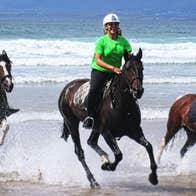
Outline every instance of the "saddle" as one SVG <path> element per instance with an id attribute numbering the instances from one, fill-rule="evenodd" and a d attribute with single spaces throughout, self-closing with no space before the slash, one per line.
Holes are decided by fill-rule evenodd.
<path id="1" fill-rule="evenodd" d="M 194 100 L 191 104 L 190 108 L 188 112 L 188 120 L 191 122 L 196 122 L 196 100 Z"/>

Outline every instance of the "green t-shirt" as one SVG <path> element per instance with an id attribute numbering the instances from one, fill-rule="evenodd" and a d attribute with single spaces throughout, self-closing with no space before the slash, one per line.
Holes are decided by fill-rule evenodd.
<path id="1" fill-rule="evenodd" d="M 92 58 L 91 68 L 101 71 L 106 72 L 111 72 L 111 71 L 100 66 L 96 64 L 95 54 L 97 53 L 102 55 L 102 60 L 107 63 L 114 66 L 119 68 L 121 67 L 122 59 L 123 54 L 126 49 L 129 52 L 133 51 L 132 50 L 131 46 L 127 40 L 122 36 L 117 36 L 119 37 L 115 40 L 113 40 L 107 35 L 103 35 L 105 36 L 101 36 L 96 42 L 95 50 L 94 53 L 95 53 L 93 59 Z"/>

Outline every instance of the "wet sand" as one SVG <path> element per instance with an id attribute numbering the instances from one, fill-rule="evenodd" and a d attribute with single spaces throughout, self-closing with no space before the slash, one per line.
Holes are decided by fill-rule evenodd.
<path id="1" fill-rule="evenodd" d="M 87 187 L 71 186 L 72 187 L 50 185 L 37 183 L 21 182 L 0 182 L 0 195 L 7 196 L 43 196 L 47 195 L 54 196 L 96 196 L 100 195 L 115 196 L 122 195 L 146 196 L 144 195 L 150 196 L 154 195 L 169 196 L 179 195 L 188 196 L 192 196 L 196 195 L 196 176 L 181 176 L 169 177 L 163 176 L 159 178 L 159 185 L 154 186 L 149 183 L 146 179 L 139 177 L 131 179 L 125 183 L 123 182 L 109 183 L 106 185 L 101 185 L 101 189 L 91 189 Z"/>

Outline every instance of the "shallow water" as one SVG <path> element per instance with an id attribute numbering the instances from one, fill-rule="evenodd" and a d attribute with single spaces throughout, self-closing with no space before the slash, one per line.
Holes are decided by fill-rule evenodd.
<path id="1" fill-rule="evenodd" d="M 0 150 L 0 181 L 20 180 L 39 183 L 43 183 L 57 185 L 89 187 L 89 182 L 88 182 L 82 167 L 75 154 L 72 140 L 69 138 L 67 143 L 60 139 L 62 123 L 62 119 L 59 113 L 55 115 L 50 113 L 54 108 L 50 106 L 49 111 L 45 111 L 46 106 L 41 106 L 38 111 L 32 113 L 32 109 L 23 109 L 18 113 L 8 118 L 10 125 L 10 130 L 3 145 Z M 106 172 L 101 170 L 101 161 L 99 156 L 88 146 L 86 142 L 91 132 L 80 127 L 81 139 L 83 148 L 85 152 L 86 160 L 95 178 L 101 185 L 106 186 L 108 182 L 115 183 L 122 182 L 127 183 L 128 178 L 142 178 L 144 182 L 151 186 L 147 179 L 150 172 L 148 155 L 144 148 L 133 141 L 125 137 L 118 141 L 119 146 L 123 153 L 123 159 L 120 163 L 115 172 Z M 195 158 L 195 147 L 191 148 L 187 154 L 182 160 L 180 157 L 180 150 L 185 141 L 185 135 L 182 130 L 173 144 L 173 148 L 169 149 L 163 153 L 162 160 L 158 170 L 158 176 L 162 177 L 167 176 L 190 175 L 196 175 Z M 166 124 L 166 119 L 142 120 L 142 126 L 146 137 L 153 145 L 155 158 L 158 155 L 159 143 L 165 132 Z M 45 99 L 49 97 L 52 99 L 57 96 L 45 96 L 50 94 L 53 88 L 30 87 L 26 88 L 17 89 L 17 93 L 23 89 L 24 94 L 32 90 L 37 93 L 37 98 L 44 101 L 42 94 L 43 92 Z M 113 160 L 113 154 L 101 137 L 99 144 L 109 155 L 111 160 Z M 17 99 L 17 96 L 13 94 L 15 98 L 15 105 L 20 105 L 22 99 Z M 43 102 L 47 105 L 49 103 Z"/>

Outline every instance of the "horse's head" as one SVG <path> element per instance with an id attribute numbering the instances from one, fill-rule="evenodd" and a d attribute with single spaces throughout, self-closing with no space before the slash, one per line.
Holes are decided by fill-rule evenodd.
<path id="1" fill-rule="evenodd" d="M 3 49 L 2 54 L 0 54 L 0 82 L 3 87 L 6 91 L 7 92 L 11 92 L 13 88 L 14 85 L 12 80 L 11 69 L 12 62 L 11 61 L 7 55 L 7 54 L 5 50 L 4 51 Z"/>
<path id="2" fill-rule="evenodd" d="M 141 48 L 140 48 L 137 54 L 137 55 L 125 53 L 124 57 L 125 59 L 125 63 L 123 67 L 122 75 L 124 78 L 129 88 L 129 90 L 133 96 L 133 97 L 137 99 L 142 97 L 144 89 L 143 86 L 143 64 L 141 60 L 142 56 L 142 52 Z"/>

